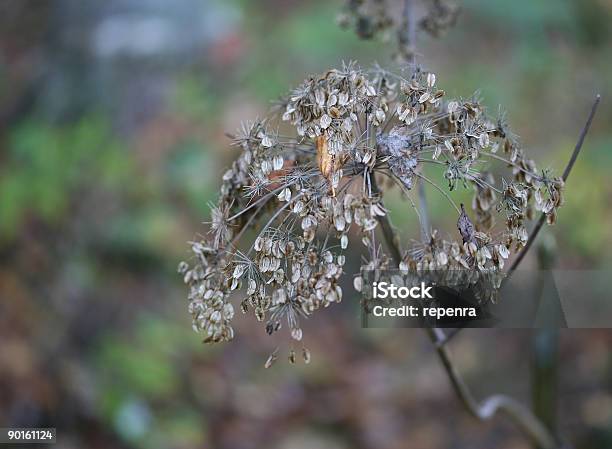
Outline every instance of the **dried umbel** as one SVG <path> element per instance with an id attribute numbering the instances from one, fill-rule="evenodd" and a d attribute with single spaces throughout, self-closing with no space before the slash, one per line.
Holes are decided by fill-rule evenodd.
<path id="1" fill-rule="evenodd" d="M 454 0 L 345 0 L 345 4 L 337 19 L 340 26 L 353 29 L 358 36 L 363 39 L 371 39 L 379 36 L 384 40 L 390 40 L 392 36 L 397 36 L 398 50 L 397 57 L 403 60 L 410 60 L 414 57 L 413 38 L 409 33 L 423 31 L 437 38 L 455 25 L 459 12 L 459 7 Z"/>
<path id="2" fill-rule="evenodd" d="M 403 272 L 471 270 L 482 273 L 500 273 L 509 254 L 522 248 L 527 240 L 526 224 L 534 208 L 545 213 L 550 223 L 555 222 L 557 208 L 562 204 L 563 182 L 546 171 L 538 172 L 535 163 L 527 158 L 502 117 L 491 120 L 477 98 L 446 101 L 434 74 L 415 69 L 407 78 L 377 68 L 366 72 L 351 64 L 308 79 L 281 102 L 279 117 L 296 131 L 293 137 L 279 134 L 271 116 L 269 121 L 247 124 L 233 141 L 242 153 L 223 176 L 218 203 L 212 207 L 212 221 L 207 239 L 191 243 L 194 256 L 189 263 L 182 262 L 179 269 L 189 287 L 189 302 L 195 330 L 203 332 L 207 342 L 231 340 L 234 297 L 244 314 L 252 311 L 270 335 L 285 327 L 294 341 L 303 341 L 301 322 L 318 310 L 341 301 L 344 295 L 339 282 L 344 273 L 345 251 L 351 242 L 358 242 L 364 255 L 363 270 L 394 268 Z M 437 230 L 427 229 L 423 240 L 402 253 L 401 263 L 395 264 L 379 242 L 378 227 L 387 212 L 382 199 L 388 189 L 398 188 L 406 200 L 406 211 L 418 214 L 412 195 L 417 183 L 426 183 L 446 200 L 449 214 L 457 219 L 457 231 L 445 239 Z M 453 200 L 454 191 L 461 189 L 473 190 L 471 210 Z M 301 353 L 305 361 L 311 360 L 308 350 L 290 350 L 290 362 Z M 438 173 L 431 179 L 423 173 L 424 166 L 431 166 Z M 255 238 L 243 242 L 246 230 L 256 230 Z M 358 291 L 364 283 L 358 275 L 353 282 Z M 276 351 L 266 365 L 277 359 Z"/>

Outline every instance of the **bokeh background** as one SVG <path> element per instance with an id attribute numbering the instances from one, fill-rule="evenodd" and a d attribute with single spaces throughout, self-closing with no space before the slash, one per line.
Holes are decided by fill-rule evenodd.
<path id="1" fill-rule="evenodd" d="M 251 317 L 238 316 L 234 343 L 207 347 L 191 329 L 185 291 L 175 266 L 189 255 L 187 241 L 206 231 L 207 203 L 215 198 L 220 175 L 235 155 L 224 133 L 235 131 L 242 121 L 265 116 L 272 101 L 308 76 L 353 59 L 365 67 L 377 62 L 389 65 L 394 45 L 377 40 L 364 42 L 335 24 L 341 1 L 253 0 L 0 0 L 0 426 L 57 426 L 59 448 L 365 448 L 529 448 L 527 440 L 503 417 L 483 425 L 471 419 L 456 400 L 428 341 L 420 330 L 360 330 L 354 295 L 305 323 L 305 336 L 314 361 L 308 366 L 279 362 L 270 370 L 262 367 L 267 356 L 281 341 L 268 336 Z M 420 62 L 438 74 L 438 81 L 450 96 L 468 96 L 478 90 L 492 112 L 502 104 L 514 129 L 537 161 L 561 171 L 573 147 L 596 92 L 604 98 L 583 153 L 567 185 L 567 202 L 555 227 L 545 232 L 557 241 L 557 267 L 606 270 L 612 266 L 612 182 L 612 0 L 465 0 L 458 25 L 443 38 L 419 40 Z M 582 449 L 612 447 L 612 331 L 561 331 L 558 409 L 561 432 Z M 459 366 L 479 397 L 499 390 L 528 401 L 532 334 L 527 331 L 468 330 L 451 343 Z M 409 209 L 398 198 L 390 200 L 394 221 L 407 239 L 419 231 Z M 451 226 L 457 218 L 445 216 L 444 202 L 431 194 L 433 221 Z"/>

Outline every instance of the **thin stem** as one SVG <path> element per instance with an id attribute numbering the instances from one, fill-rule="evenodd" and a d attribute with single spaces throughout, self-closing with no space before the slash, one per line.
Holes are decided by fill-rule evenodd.
<path id="1" fill-rule="evenodd" d="M 429 240 L 430 225 L 429 214 L 429 210 L 426 195 L 425 187 L 424 183 L 420 182 L 418 184 L 418 190 L 419 206 L 420 214 L 422 221 L 422 234 L 423 240 Z"/>
<path id="2" fill-rule="evenodd" d="M 413 7 L 413 0 L 404 0 L 403 15 L 403 26 L 399 31 L 399 42 L 401 54 L 408 57 L 408 62 L 414 64 L 415 60 L 416 46 L 416 22 Z"/>
<path id="3" fill-rule="evenodd" d="M 446 345 L 456 334 L 460 332 L 463 328 L 453 328 L 445 332 L 444 335 L 438 340 L 437 345 Z"/>
<path id="4" fill-rule="evenodd" d="M 450 203 L 456 210 L 458 214 L 461 214 L 461 210 L 459 208 L 449 195 L 436 184 L 423 175 L 418 173 L 415 173 L 416 176 L 424 180 L 430 184 L 440 192 Z"/>
<path id="5" fill-rule="evenodd" d="M 416 23 L 413 5 L 413 0 L 404 0 L 403 17 L 403 28 L 399 32 L 399 42 L 404 51 L 403 52 L 404 56 L 408 56 L 408 62 L 415 65 L 416 55 Z M 429 239 L 430 225 L 429 210 L 426 195 L 425 185 L 421 181 L 418 185 L 418 203 L 421 221 L 422 239 L 425 240 Z"/>
<path id="6" fill-rule="evenodd" d="M 447 346 L 437 343 L 444 340 L 443 333 L 440 329 L 428 328 L 427 331 L 431 341 L 435 344 L 437 353 L 446 371 L 455 392 L 470 414 L 481 421 L 487 421 L 491 419 L 499 412 L 503 412 L 509 417 L 532 439 L 543 449 L 553 449 L 558 447 L 554 437 L 536 416 L 527 407 L 511 397 L 497 394 L 490 396 L 478 403 L 452 362 Z"/>
<path id="7" fill-rule="evenodd" d="M 484 186 L 489 188 L 499 194 L 503 194 L 503 192 L 499 189 L 498 189 L 494 186 L 488 183 L 482 179 L 468 173 L 468 175 L 466 175 L 466 179 L 467 179 L 475 183 L 478 187 L 482 187 L 484 184 Z"/>
<path id="8" fill-rule="evenodd" d="M 391 224 L 387 213 L 383 216 L 376 216 L 382 229 L 383 236 L 388 247 L 392 254 L 393 258 L 398 266 L 402 259 L 399 242 L 399 239 Z M 371 184 L 373 193 L 378 194 L 380 193 L 374 176 L 371 176 Z M 380 203 L 383 208 L 384 204 L 381 202 Z"/>
<path id="9" fill-rule="evenodd" d="M 507 164 L 516 168 L 522 172 L 531 176 L 536 179 L 541 179 L 541 175 L 538 175 L 538 174 L 525 169 L 518 164 L 515 163 L 503 157 L 497 155 L 493 153 L 483 151 L 483 152 L 479 153 L 484 156 L 490 157 L 497 160 L 507 163 Z"/>
<path id="10" fill-rule="evenodd" d="M 292 198 L 276 211 L 262 229 L 259 235 L 263 235 L 270 225 L 275 221 L 278 216 L 298 199 L 302 196 L 302 193 L 299 193 Z M 252 244 L 247 254 L 248 256 L 252 251 L 254 249 L 255 243 Z"/>
<path id="11" fill-rule="evenodd" d="M 282 190 L 287 187 L 291 186 L 294 183 L 286 183 L 275 189 L 267 193 L 257 200 L 238 212 L 234 215 L 232 217 L 228 218 L 228 222 L 234 220 L 249 210 L 256 206 L 263 201 L 269 200 L 273 195 L 278 194 Z"/>
<path id="12" fill-rule="evenodd" d="M 601 95 L 597 94 L 586 123 L 581 132 L 577 143 L 569 161 L 563 173 L 562 178 L 564 182 L 567 180 L 580 152 L 587 134 L 589 130 L 601 99 Z M 531 233 L 525 246 L 521 252 L 518 255 L 509 269 L 507 273 L 506 280 L 515 271 L 531 247 L 534 241 L 546 220 L 546 214 L 542 213 L 539 219 Z"/>
<path id="13" fill-rule="evenodd" d="M 409 201 L 416 214 L 422 234 L 426 232 L 418 209 L 408 190 L 395 176 L 388 173 L 384 170 L 379 170 L 375 173 L 379 173 L 389 178 L 394 184 L 398 186 L 401 192 Z"/>
<path id="14" fill-rule="evenodd" d="M 267 204 L 267 200 L 266 202 L 258 207 L 240 230 L 236 236 L 234 237 L 230 243 L 230 247 L 231 246 L 235 244 L 239 241 L 242 236 L 253 222 L 255 218 L 259 213 L 265 206 Z"/>
<path id="15" fill-rule="evenodd" d="M 535 329 L 532 337 L 531 384 L 531 406 L 535 414 L 551 431 L 557 435 L 557 408 L 559 369 L 559 328 L 545 327 L 539 329 Z M 538 246 L 538 266 L 541 271 L 537 276 L 537 309 L 544 305 L 547 280 L 547 272 L 555 266 L 555 244 L 545 238 Z"/>

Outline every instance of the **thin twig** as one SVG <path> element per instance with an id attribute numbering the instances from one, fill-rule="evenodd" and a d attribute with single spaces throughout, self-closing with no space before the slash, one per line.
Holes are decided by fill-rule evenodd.
<path id="1" fill-rule="evenodd" d="M 383 216 L 377 216 L 386 244 L 391 253 L 394 260 L 398 266 L 402 259 L 399 239 L 397 233 L 394 231 L 387 213 Z M 371 185 L 373 194 L 379 195 L 380 193 L 374 175 L 371 175 Z M 381 200 L 380 204 L 384 209 L 384 205 Z"/>
<path id="2" fill-rule="evenodd" d="M 294 196 L 275 212 L 272 216 L 264 226 L 260 232 L 260 235 L 263 235 L 265 232 L 272 224 L 280 214 L 284 211 L 298 199 L 302 197 L 304 193 L 299 193 Z M 246 255 L 250 255 L 253 250 L 255 246 L 255 241 L 251 246 Z"/>
<path id="3" fill-rule="evenodd" d="M 461 211 L 457 205 L 447 193 L 435 183 L 423 175 L 416 172 L 415 171 L 415 175 L 430 184 L 448 200 L 450 204 L 454 207 L 458 214 L 461 214 Z"/>
<path id="4" fill-rule="evenodd" d="M 403 22 L 404 28 L 399 33 L 400 46 L 404 46 L 404 54 L 409 56 L 408 62 L 414 65 L 416 60 L 416 18 L 414 13 L 413 0 L 404 0 L 403 17 Z M 429 240 L 430 227 L 429 210 L 426 195 L 425 186 L 423 182 L 418 182 L 418 188 L 419 208 L 421 220 L 421 231 L 423 240 Z"/>
<path id="5" fill-rule="evenodd" d="M 408 56 L 408 62 L 414 64 L 416 53 L 416 22 L 413 7 L 413 0 L 404 0 L 403 15 L 403 27 L 398 32 L 399 36 L 400 54 L 402 56 Z"/>
<path id="6" fill-rule="evenodd" d="M 596 97 L 591 109 L 588 119 L 580 134 L 579 138 L 569 161 L 563 173 L 562 178 L 565 183 L 575 163 L 583 145 L 586 136 L 589 130 L 601 99 L 599 93 Z M 546 214 L 542 213 L 538 221 L 530 234 L 526 245 L 518 255 L 509 269 L 507 273 L 506 280 L 515 271 L 531 247 L 534 241 L 546 220 Z"/>
<path id="7" fill-rule="evenodd" d="M 436 346 L 436 350 L 457 395 L 470 414 L 481 421 L 487 421 L 491 419 L 499 412 L 504 412 L 509 417 L 542 449 L 553 449 L 558 446 L 554 437 L 535 415 L 525 405 L 510 397 L 498 394 L 490 396 L 478 403 L 453 364 L 447 347 L 436 343 L 444 337 L 441 330 L 429 327 L 427 331 L 431 340 Z"/>
<path id="8" fill-rule="evenodd" d="M 419 205 L 420 215 L 422 218 L 422 227 L 421 225 L 423 241 L 429 240 L 430 227 L 429 212 L 427 200 L 426 196 L 425 185 L 423 182 L 418 182 L 418 191 Z"/>
<path id="9" fill-rule="evenodd" d="M 443 337 L 441 338 L 437 341 L 437 345 L 441 345 L 442 346 L 447 344 L 456 334 L 460 332 L 463 328 L 459 327 L 461 328 L 455 328 L 445 331 Z"/>

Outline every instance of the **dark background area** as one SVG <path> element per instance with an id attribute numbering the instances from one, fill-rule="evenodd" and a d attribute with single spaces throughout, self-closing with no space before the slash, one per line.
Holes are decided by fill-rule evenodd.
<path id="1" fill-rule="evenodd" d="M 344 302 L 321 313 L 305 324 L 306 344 L 312 352 L 312 364 L 292 366 L 281 360 L 271 369 L 263 369 L 268 353 L 287 342 L 268 336 L 251 317 L 237 316 L 235 342 L 207 347 L 191 329 L 185 289 L 175 267 L 189 252 L 187 241 L 206 231 L 207 203 L 215 198 L 222 171 L 236 155 L 224 133 L 236 131 L 241 122 L 266 115 L 271 102 L 310 75 L 355 58 L 364 68 L 374 63 L 391 64 L 392 45 L 379 40 L 364 42 L 335 24 L 341 1 L 154 0 L 0 0 L 0 426 L 58 427 L 58 448 L 378 448 L 528 448 L 527 440 L 503 417 L 482 425 L 468 416 L 456 399 L 423 331 L 404 329 L 360 329 L 356 295 L 347 286 Z M 465 0 L 458 25 L 444 38 L 419 40 L 419 62 L 437 73 L 439 85 L 451 96 L 469 96 L 478 89 L 491 111 L 503 105 L 514 130 L 536 160 L 561 172 L 573 148 L 595 93 L 603 94 L 601 108 L 566 189 L 567 202 L 556 226 L 545 231 L 556 243 L 557 267 L 608 271 L 612 265 L 612 184 L 609 179 L 612 166 L 612 2 L 608 0 Z M 559 427 L 579 448 L 612 448 L 612 331 L 563 330 L 560 336 Z M 529 402 L 531 331 L 466 330 L 451 343 L 458 365 L 479 397 L 501 390 Z M 416 221 L 398 195 L 387 204 L 404 239 L 419 234 Z M 431 194 L 432 219 L 441 226 L 453 227 L 457 217 L 446 216 L 443 200 Z M 531 256 L 523 267 L 535 266 Z"/>

